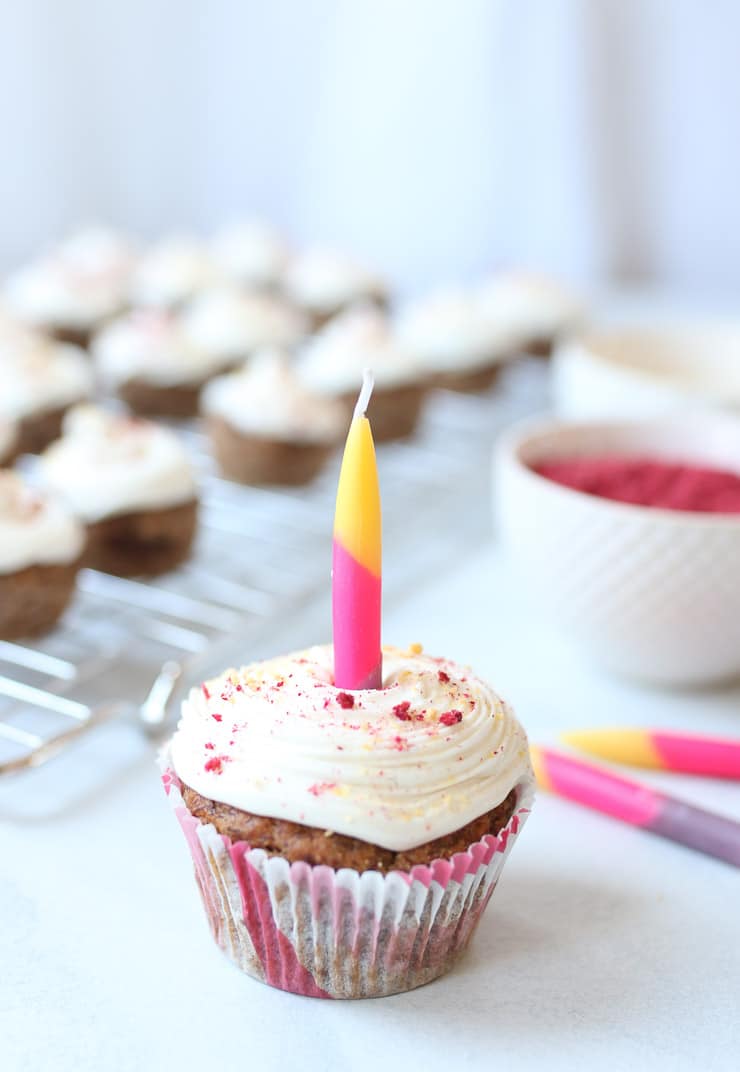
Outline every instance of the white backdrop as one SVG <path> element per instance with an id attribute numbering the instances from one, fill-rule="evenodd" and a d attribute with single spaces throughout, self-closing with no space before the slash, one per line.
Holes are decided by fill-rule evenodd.
<path id="1" fill-rule="evenodd" d="M 731 0 L 389 0 L 29 0 L 0 0 L 0 125 L 5 137 L 0 182 L 3 223 L 0 262 L 10 265 L 45 240 L 83 222 L 106 219 L 150 236 L 165 228 L 207 228 L 249 209 L 271 217 L 301 240 L 324 238 L 350 246 L 389 270 L 401 285 L 425 285 L 512 261 L 550 268 L 578 277 L 649 277 L 686 287 L 740 292 L 739 5 Z"/>

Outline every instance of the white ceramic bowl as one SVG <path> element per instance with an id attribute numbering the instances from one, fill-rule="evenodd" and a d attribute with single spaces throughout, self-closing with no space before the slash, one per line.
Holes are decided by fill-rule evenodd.
<path id="1" fill-rule="evenodd" d="M 657 422 L 625 424 L 540 421 L 514 427 L 497 447 L 495 471 L 497 517 L 504 546 L 532 598 L 532 604 L 603 667 L 625 675 L 662 684 L 685 685 L 732 679 L 740 675 L 740 516 L 680 512 L 622 504 L 563 487 L 533 472 L 529 465 L 551 458 L 600 453 L 637 454 L 708 463 L 740 472 L 740 419 L 711 414 Z"/>
<path id="2" fill-rule="evenodd" d="M 645 327 L 611 328 L 588 333 L 564 343 L 556 351 L 553 362 L 553 394 L 555 407 L 560 416 L 578 419 L 628 419 L 659 416 L 697 407 L 724 408 L 740 412 L 740 323 L 717 321 L 712 323 L 675 325 L 667 328 Z"/>

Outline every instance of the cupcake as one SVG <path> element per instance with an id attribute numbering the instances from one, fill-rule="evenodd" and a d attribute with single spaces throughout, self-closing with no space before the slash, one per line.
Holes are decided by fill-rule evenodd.
<path id="1" fill-rule="evenodd" d="M 15 472 L 0 471 L 0 639 L 11 639 L 40 634 L 52 628 L 66 608 L 72 595 L 85 541 L 84 528 L 58 501 L 38 494 L 30 489 Z"/>
<path id="2" fill-rule="evenodd" d="M 18 431 L 15 422 L 9 421 L 0 417 L 0 468 L 8 466 L 12 463 L 18 452 Z"/>
<path id="3" fill-rule="evenodd" d="M 171 309 L 177 308 L 201 290 L 212 285 L 216 277 L 216 270 L 209 252 L 200 241 L 184 236 L 176 236 L 153 245 L 140 259 L 130 281 L 129 292 L 130 305 L 136 307 Z"/>
<path id="4" fill-rule="evenodd" d="M 189 460 L 175 433 L 142 419 L 114 414 L 92 406 L 80 406 L 64 417 L 63 437 L 46 450 L 40 460 L 40 476 L 46 487 L 63 499 L 88 528 L 84 565 L 118 575 L 155 575 L 174 568 L 188 557 L 196 530 L 197 514 L 197 488 Z"/>
<path id="5" fill-rule="evenodd" d="M 120 312 L 125 305 L 129 274 L 132 270 L 134 253 L 129 244 L 115 233 L 100 229 L 95 229 L 78 233 L 39 259 L 22 268 L 8 278 L 4 290 L 4 301 L 10 313 L 29 326 L 62 341 L 86 347 L 93 333 L 110 318 Z"/>
<path id="6" fill-rule="evenodd" d="M 223 367 L 240 365 L 259 349 L 266 347 L 292 348 L 307 334 L 308 325 L 304 316 L 294 307 L 279 297 L 257 292 L 242 292 L 234 287 L 212 289 L 197 297 L 184 311 L 182 321 L 183 331 L 192 344 L 210 355 L 211 359 Z"/>
<path id="7" fill-rule="evenodd" d="M 283 285 L 287 297 L 309 315 L 315 328 L 319 328 L 334 316 L 356 303 L 366 301 L 384 308 L 387 303 L 387 291 L 385 283 L 375 274 L 348 256 L 330 249 L 315 248 L 296 256 L 289 265 L 285 274 Z"/>
<path id="8" fill-rule="evenodd" d="M 426 391 L 422 371 L 413 356 L 393 335 L 385 314 L 375 307 L 365 305 L 351 308 L 328 323 L 305 347 L 297 367 L 300 376 L 312 390 L 326 397 L 334 397 L 344 405 L 347 422 L 351 417 L 364 368 L 372 368 L 375 385 L 369 409 L 376 443 L 409 436 L 416 426 Z"/>
<path id="9" fill-rule="evenodd" d="M 215 235 L 211 245 L 212 256 L 221 275 L 231 283 L 251 289 L 276 289 L 280 283 L 288 260 L 288 251 L 284 242 L 275 230 L 259 220 L 248 220 L 223 229 Z"/>
<path id="10" fill-rule="evenodd" d="M 305 995 L 340 998 L 381 996 L 415 988 L 445 973 L 467 947 L 533 799 L 533 781 L 526 736 L 510 708 L 467 668 L 422 654 L 416 644 L 408 651 L 385 648 L 382 690 L 341 692 L 333 685 L 332 651 L 329 645 L 225 673 L 192 690 L 183 704 L 181 722 L 162 758 L 166 788 L 193 855 L 196 877 L 214 939 L 243 971 L 273 986 Z"/>
<path id="11" fill-rule="evenodd" d="M 426 372 L 430 386 L 451 390 L 470 392 L 488 389 L 494 382 L 503 363 L 512 353 L 512 335 L 507 331 L 503 332 L 484 315 L 482 304 L 472 292 L 461 289 L 453 289 L 437 293 L 408 305 L 400 314 L 397 327 L 399 340 Z"/>
<path id="12" fill-rule="evenodd" d="M 549 357 L 557 342 L 580 328 L 585 320 L 584 305 L 577 297 L 553 279 L 536 273 L 511 271 L 498 274 L 489 280 L 480 290 L 480 300 L 484 315 L 492 326 L 498 325 L 502 333 L 506 333 L 515 340 L 516 350 L 538 356 Z"/>
<path id="13" fill-rule="evenodd" d="M 87 399 L 93 391 L 93 376 L 87 356 L 78 346 L 52 341 L 28 332 L 0 338 L 0 366 L 2 370 L 2 388 L 0 392 L 0 418 L 18 425 L 15 453 L 38 453 L 59 436 L 64 413 L 72 406 Z"/>
<path id="14" fill-rule="evenodd" d="M 259 353 L 248 365 L 237 371 L 213 380 L 203 391 L 201 405 L 216 458 L 224 475 L 241 483 L 296 485 L 307 483 L 319 472 L 346 431 L 346 417 L 343 406 L 334 401 L 311 393 L 299 380 L 292 369 L 286 354 L 273 350 L 266 350 Z"/>
<path id="15" fill-rule="evenodd" d="M 199 394 L 204 383 L 214 375 L 224 370 L 224 364 L 217 355 L 197 346 L 183 330 L 178 316 L 168 311 L 152 309 L 135 311 L 113 322 L 93 339 L 92 350 L 98 371 L 105 385 L 127 403 L 134 412 L 147 416 L 189 417 L 197 414 Z"/>

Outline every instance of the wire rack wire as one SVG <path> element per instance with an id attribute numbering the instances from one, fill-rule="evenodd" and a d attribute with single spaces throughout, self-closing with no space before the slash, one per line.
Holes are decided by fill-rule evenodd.
<path id="1" fill-rule="evenodd" d="M 296 490 L 244 487 L 219 478 L 196 423 L 180 427 L 202 479 L 200 530 L 193 558 L 183 567 L 153 581 L 120 578 L 91 570 L 81 571 L 76 598 L 57 630 L 35 642 L 0 642 L 0 776 L 43 765 L 99 725 L 118 719 L 133 721 L 150 734 L 161 733 L 170 721 L 183 688 L 203 674 L 266 654 L 278 632 L 300 634 L 301 616 L 316 599 L 325 603 L 329 586 L 331 534 L 339 455 L 312 486 Z M 508 370 L 490 396 L 466 396 L 441 393 L 431 396 L 418 434 L 409 441 L 378 448 L 384 515 L 384 599 L 400 598 L 406 585 L 417 583 L 465 547 L 485 539 L 489 530 L 488 477 L 491 444 L 498 430 L 515 418 L 543 408 L 547 395 L 542 364 L 524 359 Z"/>

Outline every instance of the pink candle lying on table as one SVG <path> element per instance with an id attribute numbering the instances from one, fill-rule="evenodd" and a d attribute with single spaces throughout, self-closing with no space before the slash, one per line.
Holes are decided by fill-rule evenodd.
<path id="1" fill-rule="evenodd" d="M 740 822 L 694 806 L 598 766 L 587 763 L 545 748 L 531 747 L 531 757 L 538 783 L 542 788 L 616 818 L 740 867 Z"/>
<path id="2" fill-rule="evenodd" d="M 352 690 L 379 689 L 382 683 L 381 628 L 381 505 L 375 452 L 370 423 L 365 414 L 373 388 L 372 374 L 366 373 L 345 446 L 338 487 L 334 528 L 332 586 L 334 660 L 334 684 L 340 688 Z"/>

